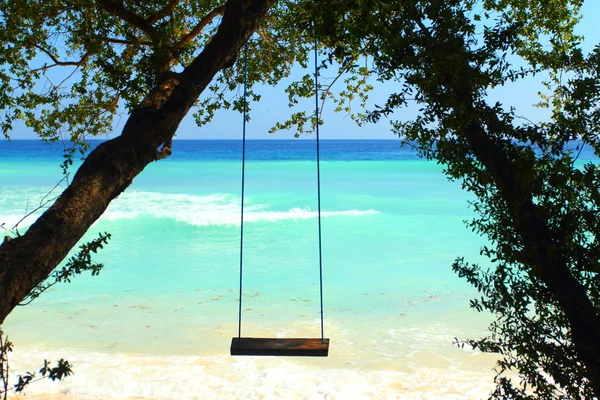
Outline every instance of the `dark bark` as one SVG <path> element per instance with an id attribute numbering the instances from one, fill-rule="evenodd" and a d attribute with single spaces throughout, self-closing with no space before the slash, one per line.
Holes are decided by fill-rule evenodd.
<path id="1" fill-rule="evenodd" d="M 466 46 L 460 37 L 452 37 L 447 42 L 448 46 L 442 46 L 436 50 L 452 61 L 450 66 L 462 57 L 461 63 L 455 70 L 447 69 L 443 81 L 447 86 L 447 93 L 454 93 L 457 97 L 448 101 L 445 93 L 438 95 L 437 102 L 454 110 L 458 128 L 456 133 L 465 138 L 473 153 L 491 176 L 508 208 L 514 229 L 522 239 L 527 256 L 522 263 L 530 268 L 530 272 L 543 282 L 553 294 L 569 321 L 573 342 L 579 357 L 586 369 L 586 376 L 590 381 L 596 396 L 600 398 L 600 316 L 582 284 L 573 275 L 564 256 L 560 239 L 553 237 L 551 228 L 536 210 L 528 182 L 519 169 L 516 161 L 508 158 L 501 142 L 495 140 L 493 135 L 500 137 L 511 129 L 500 120 L 496 112 L 476 103 L 474 85 L 471 79 L 480 73 L 469 65 Z M 429 35 L 431 44 L 433 38 Z"/>
<path id="2" fill-rule="evenodd" d="M 552 236 L 550 227 L 538 214 L 530 193 L 523 190 L 529 186 L 521 180 L 514 162 L 508 160 L 502 148 L 488 136 L 480 125 L 474 123 L 469 129 L 465 130 L 464 135 L 476 156 L 484 165 L 493 178 L 510 211 L 514 227 L 521 237 L 528 256 L 526 263 L 532 268 L 532 272 L 545 284 L 555 297 L 570 323 L 573 343 L 586 369 L 586 374 L 596 394 L 600 398 L 600 316 L 588 296 L 584 287 L 572 274 L 561 250 L 562 244 Z"/>
<path id="3" fill-rule="evenodd" d="M 139 173 L 150 163 L 160 157 L 156 150 L 163 144 L 169 144 L 181 121 L 198 97 L 217 73 L 234 57 L 263 19 L 275 0 L 229 0 L 226 5 L 221 24 L 216 34 L 189 67 L 181 75 L 162 81 L 131 114 L 120 136 L 102 144 L 90 153 L 75 175 L 72 182 L 53 205 L 31 226 L 23 236 L 4 242 L 0 247 L 0 325 L 6 317 L 33 288 L 47 278 L 52 271 L 76 244 L 90 227 L 104 212 L 112 200 L 125 190 Z"/>

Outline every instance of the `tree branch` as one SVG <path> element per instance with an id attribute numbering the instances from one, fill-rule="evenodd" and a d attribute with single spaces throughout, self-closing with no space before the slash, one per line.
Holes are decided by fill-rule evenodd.
<path id="1" fill-rule="evenodd" d="M 341 77 L 347 72 L 353 68 L 353 64 L 358 60 L 358 54 L 364 53 L 361 51 L 354 56 L 349 56 L 344 59 L 338 71 L 338 74 L 330 84 L 326 88 L 322 95 L 323 98 L 319 110 L 319 114 L 316 119 L 320 119 L 324 111 L 325 102 L 330 94 L 332 88 L 339 79 Z M 364 49 L 365 49 L 372 45 L 374 41 L 374 38 L 372 38 L 364 45 Z"/>
<path id="2" fill-rule="evenodd" d="M 275 50 L 277 50 L 277 48 L 273 42 L 271 40 L 265 33 L 263 30 L 257 30 L 258 35 L 263 39 L 268 46 Z"/>
<path id="3" fill-rule="evenodd" d="M 100 37 L 99 39 L 105 42 L 109 43 L 122 44 L 136 46 L 152 46 L 153 44 L 152 42 L 144 41 L 137 41 L 127 40 L 115 38 L 108 37 L 106 38 Z"/>
<path id="4" fill-rule="evenodd" d="M 432 39 L 432 37 L 431 33 L 427 27 L 423 24 L 422 20 L 417 18 L 415 21 L 418 26 L 428 39 Z"/>
<path id="5" fill-rule="evenodd" d="M 35 43 L 27 42 L 26 44 L 38 49 L 47 55 L 55 64 L 36 69 L 33 71 L 37 71 L 50 68 L 56 66 L 81 66 L 89 57 L 89 52 L 84 54 L 79 61 L 61 61 L 53 54 L 47 49 Z"/>
<path id="6" fill-rule="evenodd" d="M 110 14 L 115 16 L 137 28 L 146 34 L 155 45 L 159 42 L 158 34 L 154 29 L 151 23 L 150 23 L 145 19 L 125 8 L 125 6 L 120 2 L 116 0 L 96 0 L 97 4 L 105 11 Z"/>
<path id="7" fill-rule="evenodd" d="M 168 4 L 164 8 L 160 10 L 155 14 L 151 16 L 146 20 L 149 24 L 153 24 L 169 15 L 173 12 L 180 0 L 170 0 Z"/>
<path id="8" fill-rule="evenodd" d="M 199 21 L 197 25 L 193 28 L 191 32 L 184 36 L 176 46 L 177 49 L 181 49 L 189 42 L 194 38 L 215 18 L 219 15 L 223 14 L 225 6 L 221 6 L 212 10 L 212 11 Z"/>
<path id="9" fill-rule="evenodd" d="M 184 72 L 181 80 L 159 109 L 149 107 L 143 102 L 133 110 L 120 136 L 100 144 L 87 157 L 73 178 L 71 183 L 54 204 L 35 221 L 23 235 L 0 245 L 0 324 L 25 296 L 51 273 L 91 226 L 105 211 L 111 201 L 122 193 L 145 167 L 156 159 L 156 149 L 173 137 L 180 123 L 196 100 L 226 63 L 234 57 L 263 20 L 275 0 L 228 0 L 218 31 L 202 51 Z M 158 97 L 165 95 L 159 91 Z"/>
<path id="10" fill-rule="evenodd" d="M 325 104 L 327 98 L 330 94 L 332 88 L 339 79 L 341 77 L 352 68 L 352 64 L 357 60 L 357 57 L 355 56 L 344 61 L 343 65 L 341 67 L 337 75 L 331 83 L 327 87 L 325 91 L 323 92 L 322 97 L 321 105 L 319 109 L 319 115 L 316 117 L 320 120 L 323 113 Z"/>
<path id="11" fill-rule="evenodd" d="M 172 141 L 170 138 L 168 141 L 164 143 L 161 149 L 156 151 L 156 160 L 160 160 L 165 158 L 171 155 L 172 153 Z"/>

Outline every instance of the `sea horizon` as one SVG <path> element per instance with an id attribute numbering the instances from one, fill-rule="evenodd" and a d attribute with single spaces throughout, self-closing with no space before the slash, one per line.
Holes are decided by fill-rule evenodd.
<path id="1" fill-rule="evenodd" d="M 460 183 L 447 181 L 441 165 L 420 159 L 410 148 L 401 148 L 389 140 L 326 140 L 321 163 L 324 307 L 325 336 L 331 340 L 328 358 L 230 357 L 230 338 L 237 336 L 240 227 L 240 165 L 239 140 L 185 140 L 175 147 L 173 156 L 148 166 L 82 238 L 87 241 L 101 232 L 111 232 L 112 238 L 96 258 L 106 266 L 98 277 L 78 276 L 69 284 L 58 284 L 27 307 L 20 307 L 11 313 L 2 328 L 15 345 L 10 368 L 17 373 L 38 369 L 43 360 L 69 359 L 76 373 L 62 382 L 38 382 L 27 388 L 27 395 L 51 399 L 168 399 L 276 398 L 337 399 L 481 399 L 493 390 L 495 356 L 456 346 L 455 340 L 485 336 L 491 316 L 469 309 L 469 300 L 478 293 L 449 268 L 457 256 L 486 265 L 478 249 L 487 242 L 467 229 L 464 223 L 475 215 L 468 206 L 471 195 L 461 190 Z M 243 336 L 320 337 L 315 149 L 308 141 L 289 140 L 285 151 L 271 140 L 253 140 L 247 150 L 244 247 Z M 36 205 L 61 178 L 61 147 L 21 140 L 14 146 L 0 146 L 0 223 L 14 224 Z M 39 209 L 20 226 L 22 232 L 42 213 Z M 594 156 L 584 152 L 582 160 Z"/>

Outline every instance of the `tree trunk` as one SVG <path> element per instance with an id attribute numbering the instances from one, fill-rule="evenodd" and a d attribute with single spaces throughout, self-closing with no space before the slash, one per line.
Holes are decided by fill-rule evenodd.
<path id="1" fill-rule="evenodd" d="M 490 139 L 479 124 L 474 124 L 471 128 L 466 130 L 464 134 L 475 155 L 485 165 L 487 170 L 493 177 L 500 192 L 510 211 L 514 227 L 522 238 L 526 251 L 535 256 L 527 263 L 535 275 L 545 284 L 555 297 L 570 323 L 573 343 L 586 369 L 586 375 L 590 381 L 596 395 L 600 398 L 600 316 L 588 296 L 584 287 L 572 274 L 561 250 L 562 244 L 553 239 L 550 228 L 538 215 L 530 193 L 526 191 L 527 184 L 519 180 L 515 163 L 507 159 L 502 148 Z"/>
<path id="2" fill-rule="evenodd" d="M 5 242 L 0 246 L 0 323 L 36 285 L 44 281 L 106 209 L 112 200 L 124 191 L 138 174 L 151 162 L 157 159 L 157 148 L 171 140 L 180 122 L 215 75 L 234 60 L 241 47 L 256 29 L 275 0 L 229 0 L 226 5 L 222 21 L 217 32 L 193 62 L 174 80 L 155 89 L 131 114 L 120 136 L 102 144 L 92 151 L 74 176 L 73 181 L 52 206 L 30 227 L 24 235 Z"/>
<path id="3" fill-rule="evenodd" d="M 586 369 L 586 376 L 590 381 L 596 395 L 600 398 L 600 317 L 585 289 L 571 272 L 561 250 L 562 242 L 553 238 L 549 225 L 537 213 L 528 184 L 518 172 L 518 167 L 515 161 L 508 158 L 503 148 L 489 135 L 494 133 L 501 137 L 504 130 L 508 129 L 493 110 L 476 108 L 474 85 L 470 78 L 478 75 L 479 71 L 473 69 L 467 60 L 467 48 L 461 38 L 453 37 L 451 46 L 442 47 L 445 52 L 442 56 L 455 63 L 463 56 L 461 63 L 454 71 L 446 70 L 443 81 L 447 84 L 448 92 L 456 95 L 461 104 L 457 105 L 454 100 L 448 101 L 442 95 L 436 100 L 454 111 L 456 120 L 460 122 L 457 134 L 465 138 L 473 153 L 491 176 L 508 208 L 514 229 L 522 238 L 526 251 L 533 256 L 524 263 L 548 288 L 556 299 L 569 322 L 574 346 Z M 439 53 L 441 48 L 434 49 Z"/>

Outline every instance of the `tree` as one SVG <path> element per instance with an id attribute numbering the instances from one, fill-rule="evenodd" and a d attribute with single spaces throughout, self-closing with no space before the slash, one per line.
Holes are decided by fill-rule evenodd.
<path id="1" fill-rule="evenodd" d="M 5 240 L 0 246 L 0 325 L 15 306 L 31 293 L 39 293 L 40 286 L 87 230 L 105 211 L 109 203 L 127 188 L 135 177 L 150 163 L 168 157 L 172 150 L 172 140 L 182 119 L 193 107 L 198 125 L 208 124 L 217 110 L 222 108 L 243 110 L 245 100 L 232 94 L 243 82 L 243 69 L 236 60 L 241 47 L 247 44 L 248 64 L 248 96 L 252 101 L 261 98 L 252 89 L 256 82 L 273 85 L 289 75 L 293 65 L 299 64 L 305 67 L 317 37 L 307 0 L 283 1 L 276 5 L 274 0 L 166 0 L 154 2 L 111 0 L 0 0 L 0 128 L 7 139 L 16 121 L 22 121 L 46 141 L 65 139 L 75 145 L 66 149 L 64 167 L 71 165 L 78 148 L 83 155 L 89 148 L 87 138 L 111 132 L 113 119 L 123 105 L 129 116 L 120 135 L 103 143 L 88 154 L 67 188 L 56 201 L 24 234 Z M 306 77 L 290 86 L 290 93 L 312 93 L 313 79 Z M 316 121 L 315 116 L 300 112 L 296 122 Z M 90 270 L 95 271 L 93 264 L 86 262 Z"/>
<path id="2" fill-rule="evenodd" d="M 41 376 L 37 377 L 35 373 L 27 372 L 25 374 L 17 376 L 17 382 L 13 385 L 9 384 L 9 374 L 8 355 L 12 350 L 12 344 L 0 329 L 0 398 L 3 400 L 8 400 L 8 393 L 12 391 L 16 393 L 20 393 L 30 384 L 43 379 L 49 379 L 53 381 L 60 380 L 72 374 L 71 366 L 68 361 L 62 359 L 58 360 L 55 367 L 52 367 L 48 361 L 44 360 L 43 367 L 38 371 Z"/>
<path id="3" fill-rule="evenodd" d="M 489 239 L 490 245 L 481 249 L 490 259 L 490 270 L 458 260 L 453 268 L 481 291 L 482 297 L 472 302 L 473 307 L 497 314 L 488 338 L 467 341 L 474 347 L 501 354 L 495 398 L 600 397 L 600 300 L 598 226 L 600 172 L 593 164 L 581 169 L 573 167 L 576 154 L 567 147 L 574 142 L 590 145 L 600 154 L 598 139 L 599 49 L 585 57 L 572 33 L 581 1 L 465 0 L 324 0 L 284 2 L 274 7 L 274 0 L 230 0 L 226 2 L 165 0 L 152 4 L 111 0 L 1 1 L 0 44 L 3 126 L 5 136 L 16 119 L 24 120 L 47 141 L 57 138 L 61 129 L 67 129 L 74 143 L 82 143 L 85 135 L 106 132 L 120 102 L 125 104 L 130 115 L 121 135 L 92 151 L 56 203 L 23 235 L 0 245 L 0 322 L 37 285 L 45 279 L 107 207 L 149 163 L 170 155 L 172 138 L 183 116 L 197 103 L 201 106 L 196 120 L 206 124 L 218 107 L 242 107 L 241 101 L 229 102 L 221 91 L 241 81 L 234 61 L 239 50 L 255 31 L 258 39 L 251 44 L 251 81 L 273 83 L 285 76 L 294 62 L 306 63 L 306 50 L 316 37 L 329 54 L 322 67 L 337 68 L 340 76 L 347 74 L 348 98 L 366 84 L 364 78 L 370 74 L 382 81 L 398 81 L 404 88 L 360 122 L 375 121 L 412 101 L 422 107 L 413 119 L 393 124 L 397 133 L 417 148 L 422 156 L 445 164 L 447 175 L 478 196 L 472 206 L 479 216 L 469 226 Z M 553 110 L 551 122 L 521 124 L 512 110 L 488 102 L 486 93 L 491 88 L 541 72 L 548 73 L 549 94 L 545 104 Z M 56 67 L 75 68 L 75 82 L 67 86 L 38 84 Z M 290 102 L 309 94 L 310 77 L 290 87 Z M 275 128 L 288 128 L 317 120 L 301 112 Z M 508 370 L 518 370 L 522 381 L 516 384 L 502 374 Z M 205 88 L 214 94 L 197 102 Z M 510 65 L 517 56 L 525 67 Z M 368 67 L 356 65 L 369 59 Z M 39 55 L 49 61 L 40 65 Z"/>
<path id="4" fill-rule="evenodd" d="M 248 106 L 240 96 L 228 96 L 244 82 L 243 68 L 235 61 L 242 46 L 247 45 L 249 99 L 259 100 L 252 88 L 255 83 L 274 84 L 290 74 L 291 67 L 297 63 L 306 66 L 309 50 L 316 44 L 310 16 L 304 10 L 304 1 L 245 0 L 160 0 L 155 2 L 118 0 L 0 0 L 0 131 L 9 140 L 15 121 L 23 122 L 47 142 L 65 139 L 74 145 L 66 149 L 63 172 L 71 165 L 78 149 L 86 158 L 66 189 L 24 234 L 17 232 L 0 243 L 0 326 L 8 314 L 18 305 L 28 304 L 49 287 L 84 271 L 99 272 L 103 266 L 92 262 L 91 255 L 106 242 L 111 235 L 105 233 L 86 244 L 60 269 L 53 271 L 110 204 L 149 163 L 168 157 L 172 150 L 172 140 L 182 119 L 195 106 L 198 125 L 208 124 L 218 108 L 232 108 L 240 111 Z M 110 132 L 113 120 L 123 106 L 129 116 L 120 135 L 89 152 L 88 138 Z M 4 387 L 0 394 L 6 396 L 8 391 L 7 355 L 12 345 L 0 335 L 0 381 Z M 70 364 L 61 359 L 56 368 L 48 368 L 46 361 L 39 373 L 53 380 L 68 375 Z M 20 390 L 35 379 L 33 374 L 25 373 L 13 389 Z M 293 90 L 306 90 L 306 80 L 303 85 L 296 85 Z"/>
<path id="5" fill-rule="evenodd" d="M 346 2 L 316 1 L 314 7 L 328 7 L 329 13 L 321 15 L 320 23 L 337 27 L 328 33 L 328 45 L 354 58 L 361 55 L 372 59 L 372 73 L 382 81 L 398 81 L 404 88 L 367 116 L 368 122 L 380 119 L 413 102 L 421 108 L 409 121 L 393 123 L 394 129 L 407 143 L 416 147 L 421 156 L 444 164 L 446 175 L 477 196 L 472 206 L 478 216 L 467 225 L 491 243 L 480 251 L 489 258 L 489 269 L 458 258 L 452 268 L 481 292 L 481 297 L 472 301 L 473 309 L 490 311 L 496 315 L 488 337 L 466 342 L 486 352 L 500 353 L 495 398 L 600 398 L 600 274 L 599 254 L 600 170 L 591 162 L 581 169 L 574 165 L 582 145 L 591 146 L 598 156 L 600 149 L 598 138 L 600 118 L 600 48 L 585 56 L 573 31 L 581 1 L 491 0 L 479 1 L 355 1 Z M 487 92 L 492 88 L 537 74 L 546 73 L 548 93 L 541 103 L 552 111 L 551 121 L 538 123 L 519 120 L 512 109 L 489 103 Z M 503 374 L 508 371 L 518 371 L 521 381 L 516 383 Z M 360 51 L 356 38 L 370 44 Z"/>
<path id="6" fill-rule="evenodd" d="M 0 247 L 0 324 L 21 300 L 46 278 L 112 201 L 129 186 L 134 178 L 150 163 L 168 156 L 171 152 L 171 141 L 180 122 L 205 91 L 213 94 L 203 98 L 198 119 L 207 123 L 217 107 L 242 107 L 241 99 L 231 105 L 223 95 L 225 90 L 239 83 L 241 76 L 233 66 L 240 49 L 254 33 L 265 40 L 255 40 L 249 50 L 253 74 L 249 81 L 275 82 L 288 74 L 291 65 L 305 58 L 303 31 L 293 31 L 288 20 L 298 14 L 294 4 L 273 6 L 274 0 L 185 1 L 177 0 L 146 2 L 108 0 L 22 1 L 0 1 L 0 102 L 1 128 L 7 139 L 15 121 L 22 120 L 44 140 L 55 141 L 65 134 L 72 142 L 85 148 L 86 137 L 109 132 L 120 103 L 126 107 L 129 117 L 120 135 L 103 143 L 88 154 L 67 188 L 50 208 L 22 235 L 5 241 Z M 55 74 L 55 69 L 67 69 L 66 73 Z M 73 155 L 72 150 L 67 154 L 68 162 Z M 286 38 L 285 47 L 280 40 L 281 36 Z"/>

